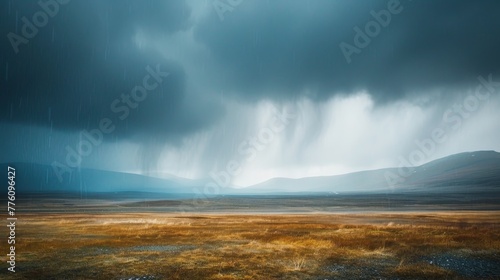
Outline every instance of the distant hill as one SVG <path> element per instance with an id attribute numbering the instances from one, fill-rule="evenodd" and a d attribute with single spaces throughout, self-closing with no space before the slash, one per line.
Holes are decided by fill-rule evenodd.
<path id="1" fill-rule="evenodd" d="M 364 171 L 334 176 L 311 177 L 298 179 L 284 178 L 275 178 L 262 183 L 241 189 L 233 189 L 229 188 L 221 189 L 222 194 L 242 195 L 253 194 L 295 194 L 316 193 L 389 192 L 458 192 L 462 193 L 481 192 L 491 192 L 500 193 L 500 153 L 492 151 L 478 151 L 457 154 L 442 158 L 411 169 L 410 176 L 401 176 L 399 168 L 392 168 Z M 16 189 L 17 193 L 28 192 L 37 192 L 42 193 L 61 192 L 68 193 L 83 192 L 87 193 L 140 192 L 194 195 L 193 187 L 202 190 L 204 185 L 204 180 L 193 180 L 171 176 L 167 179 L 163 179 L 135 174 L 91 169 L 73 169 L 71 177 L 65 176 L 63 182 L 59 181 L 51 166 L 32 163 L 13 163 L 8 165 L 16 167 Z M 0 164 L 7 177 L 7 164 Z M 394 183 L 388 182 L 387 177 L 392 178 L 398 176 Z"/>
<path id="2" fill-rule="evenodd" d="M 23 192 L 125 192 L 129 191 L 140 192 L 158 192 L 178 194 L 192 192 L 192 186 L 185 181 L 168 180 L 135 174 L 91 169 L 73 169 L 71 176 L 65 175 L 62 182 L 59 181 L 53 170 L 52 166 L 32 163 L 12 163 L 8 165 L 16 168 L 16 174 L 15 178 L 16 184 L 16 191 L 20 193 Z M 7 164 L 0 164 L 2 170 L 5 170 L 5 176 L 7 176 Z"/>
<path id="3" fill-rule="evenodd" d="M 344 193 L 351 192 L 380 191 L 445 192 L 470 192 L 491 190 L 500 191 L 500 153 L 493 151 L 478 151 L 457 154 L 442 158 L 414 168 L 401 170 L 397 168 L 390 168 L 358 172 L 341 175 L 332 176 L 310 177 L 297 179 L 285 178 L 275 178 L 237 191 L 241 194 L 307 192 L 340 192 Z"/>
<path id="4" fill-rule="evenodd" d="M 405 182 L 401 183 L 399 187 L 415 190 L 424 188 L 428 188 L 436 190 L 465 191 L 471 190 L 471 188 L 484 190 L 489 189 L 500 190 L 500 153 L 492 151 L 479 151 L 475 152 L 462 153 L 453 155 L 433 161 L 416 168 L 411 176 L 407 178 Z"/>

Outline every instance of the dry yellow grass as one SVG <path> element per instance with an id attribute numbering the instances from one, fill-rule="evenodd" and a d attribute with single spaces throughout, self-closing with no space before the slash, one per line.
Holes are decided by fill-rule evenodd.
<path id="1" fill-rule="evenodd" d="M 120 214 L 26 214 L 19 217 L 16 237 L 17 271 L 15 275 L 4 269 L 0 274 L 1 279 L 126 279 L 135 276 L 153 276 L 157 279 L 321 279 L 338 276 L 354 279 L 366 276 L 366 268 L 372 266 L 378 269 L 378 274 L 384 277 L 441 279 L 463 279 L 459 274 L 424 261 L 426 256 L 452 251 L 489 256 L 500 253 L 500 212 L 452 212 L 446 213 L 416 213 L 269 215 L 190 214 L 186 215 L 140 213 Z M 2 250 L 6 251 L 6 245 L 2 243 Z"/>

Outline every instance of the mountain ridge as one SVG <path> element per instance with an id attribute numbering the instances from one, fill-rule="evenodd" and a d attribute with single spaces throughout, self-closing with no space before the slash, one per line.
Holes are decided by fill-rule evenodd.
<path id="1" fill-rule="evenodd" d="M 308 191 L 324 192 L 375 191 L 407 191 L 422 187 L 427 184 L 427 188 L 440 185 L 474 185 L 474 179 L 484 187 L 485 183 L 496 186 L 500 186 L 500 153 L 493 151 L 474 151 L 460 153 L 437 159 L 415 167 L 409 167 L 413 173 L 407 177 L 398 167 L 393 167 L 361 171 L 338 175 L 326 176 L 305 177 L 296 179 L 290 178 L 272 178 L 266 181 L 241 189 L 243 193 L 264 192 L 268 193 L 285 191 L 292 192 L 304 191 L 303 189 L 299 190 L 299 186 L 304 187 L 309 185 Z M 388 182 L 387 174 L 397 176 L 402 182 L 395 184 Z M 457 173 L 454 179 L 450 173 Z M 344 187 L 334 189 L 339 186 Z"/>
<path id="2" fill-rule="evenodd" d="M 434 160 L 425 164 L 411 168 L 411 176 L 404 176 L 401 168 L 394 167 L 360 171 L 338 175 L 328 176 L 305 177 L 295 179 L 283 177 L 272 178 L 264 182 L 243 188 L 221 188 L 221 195 L 273 194 L 278 193 L 298 194 L 299 193 L 364 192 L 431 191 L 469 191 L 473 187 L 475 191 L 488 190 L 500 191 L 500 153 L 493 151 L 475 151 L 455 154 Z M 66 176 L 62 182 L 59 181 L 51 166 L 37 163 L 14 162 L 9 164 L 1 162 L 0 166 L 6 170 L 7 165 L 16 167 L 16 191 L 21 192 L 119 192 L 135 191 L 180 194 L 194 194 L 196 190 L 204 187 L 206 182 L 179 177 L 161 178 L 136 174 L 87 168 L 74 169 L 71 176 Z M 402 181 L 397 184 L 388 184 L 388 173 L 396 176 Z"/>

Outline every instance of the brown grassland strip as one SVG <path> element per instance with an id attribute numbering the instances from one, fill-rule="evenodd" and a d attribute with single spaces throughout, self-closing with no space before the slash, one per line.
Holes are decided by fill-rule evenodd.
<path id="1" fill-rule="evenodd" d="M 111 214 L 23 214 L 18 220 L 16 240 L 16 274 L 9 273 L 5 267 L 0 274 L 1 279 L 122 279 L 141 276 L 153 276 L 157 279 L 351 279 L 370 278 L 371 272 L 384 279 L 468 279 L 464 275 L 427 262 L 425 257 L 448 252 L 454 252 L 484 258 L 500 255 L 500 212 L 486 212 L 369 213 L 365 214 L 305 214 L 289 215 L 173 214 L 145 213 Z M 7 251 L 6 242 L 2 246 L 2 251 Z"/>

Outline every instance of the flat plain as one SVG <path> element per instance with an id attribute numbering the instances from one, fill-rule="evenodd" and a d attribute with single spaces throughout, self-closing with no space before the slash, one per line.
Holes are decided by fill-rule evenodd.
<path id="1" fill-rule="evenodd" d="M 500 279 L 500 210 L 473 211 L 385 211 L 350 213 L 235 213 L 200 213 L 146 212 L 141 208 L 134 211 L 119 212 L 69 213 L 48 213 L 26 212 L 19 214 L 16 241 L 16 273 L 8 272 L 5 262 L 0 274 L 3 279 L 319 279 Z M 7 250 L 5 241 L 1 248 Z"/>

